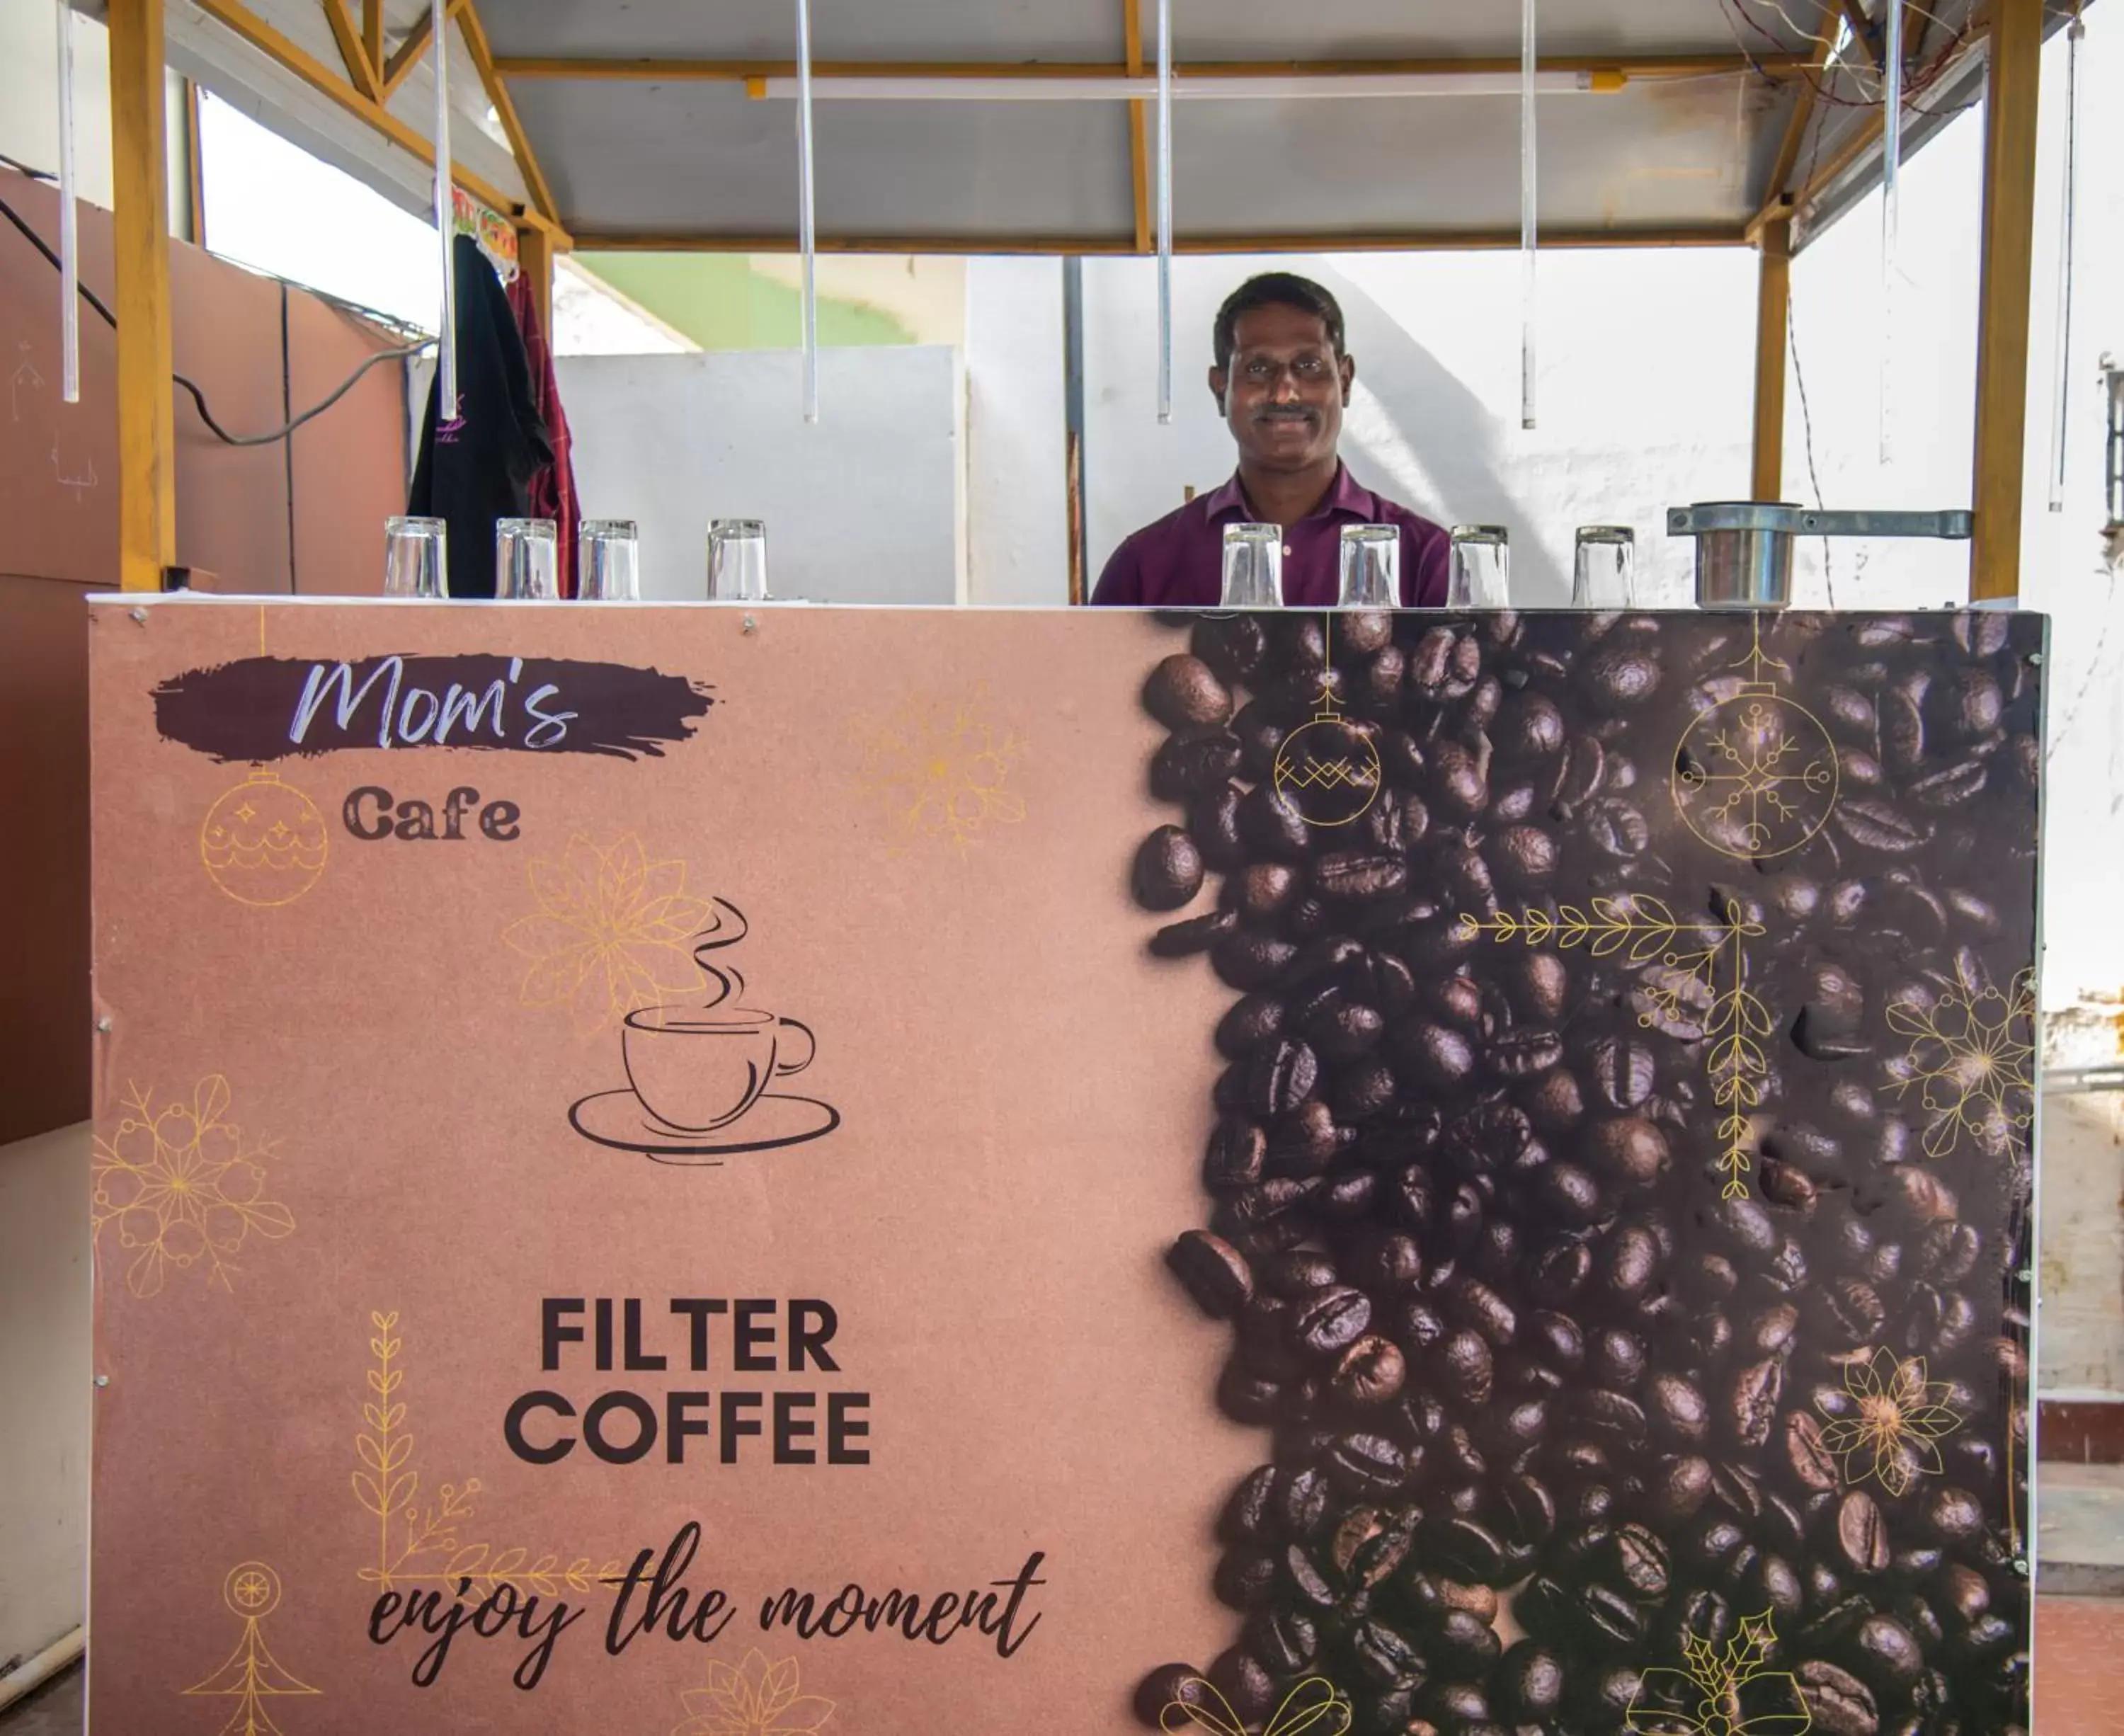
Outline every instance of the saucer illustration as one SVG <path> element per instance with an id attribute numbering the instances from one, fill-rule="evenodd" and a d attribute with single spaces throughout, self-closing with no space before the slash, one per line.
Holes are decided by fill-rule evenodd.
<path id="1" fill-rule="evenodd" d="M 692 1133 L 663 1124 L 646 1108 L 632 1089 L 609 1091 L 585 1099 L 571 1107 L 570 1122 L 584 1137 L 614 1149 L 639 1152 L 657 1162 L 712 1168 L 726 1155 L 798 1145 L 825 1136 L 839 1125 L 839 1112 L 823 1103 L 803 1097 L 764 1094 L 739 1124 L 703 1133 Z"/>
<path id="2" fill-rule="evenodd" d="M 595 1143 L 673 1164 L 714 1167 L 726 1156 L 799 1145 L 824 1136 L 840 1125 L 839 1111 L 816 1099 L 768 1090 L 776 1080 L 806 1071 L 816 1056 L 816 1037 L 802 1021 L 743 1004 L 744 980 L 734 969 L 712 962 L 713 955 L 742 941 L 749 929 L 742 912 L 718 898 L 714 925 L 696 938 L 694 960 L 709 981 L 710 997 L 704 1004 L 646 1006 L 629 1013 L 622 1027 L 623 1060 L 628 1086 L 594 1094 L 572 1104 L 568 1120 L 579 1134 Z"/>

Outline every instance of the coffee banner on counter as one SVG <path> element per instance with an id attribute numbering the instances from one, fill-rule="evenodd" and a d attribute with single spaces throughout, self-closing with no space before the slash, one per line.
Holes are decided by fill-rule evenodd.
<path id="1" fill-rule="evenodd" d="M 2028 1727 L 2028 1357 L 2042 620 L 2014 614 L 1258 614 L 269 605 L 200 599 L 92 609 L 97 1103 L 92 1172 L 97 1316 L 91 1684 L 98 1730 L 129 1736 L 600 1730 L 641 1736 L 876 1736 L 1204 1729 L 1229 1736 L 1933 1736 Z"/>

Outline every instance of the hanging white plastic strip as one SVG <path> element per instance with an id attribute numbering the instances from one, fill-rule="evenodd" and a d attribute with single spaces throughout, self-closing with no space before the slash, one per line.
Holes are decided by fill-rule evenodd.
<path id="1" fill-rule="evenodd" d="M 1522 0 L 1521 115 L 1522 428 L 1529 430 L 1536 427 L 1537 157 L 1537 0 Z"/>
<path id="2" fill-rule="evenodd" d="M 80 402 L 78 248 L 76 185 L 76 148 L 73 92 L 73 12 L 72 0 L 57 0 L 57 111 L 59 129 L 61 285 L 62 398 L 68 405 Z"/>
<path id="3" fill-rule="evenodd" d="M 802 411 L 805 421 L 815 424 L 819 416 L 818 354 L 815 204 L 812 55 L 810 0 L 796 0 L 797 44 L 801 274 L 801 277 Z"/>
<path id="4" fill-rule="evenodd" d="M 1158 0 L 1157 190 L 1156 194 L 1158 264 L 1158 421 L 1162 424 L 1171 423 L 1172 409 L 1172 61 L 1171 0 Z"/>
<path id="5" fill-rule="evenodd" d="M 2049 510 L 2063 511 L 2068 445 L 2073 289 L 2076 232 L 2079 152 L 2078 99 L 2079 92 L 2079 51 L 2084 32 L 2084 21 L 2076 13 L 2067 30 L 2067 64 L 2056 330 L 2054 363 L 2054 394 Z"/>
<path id="6" fill-rule="evenodd" d="M 435 154 L 434 186 L 435 219 L 442 257 L 442 311 L 438 346 L 439 423 L 456 421 L 459 413 L 455 334 L 457 300 L 453 259 L 455 221 L 448 68 L 448 7 L 445 0 L 432 0 L 430 50 L 435 88 L 434 148 Z"/>
<path id="7" fill-rule="evenodd" d="M 1900 167 L 1901 149 L 1904 87 L 1904 0 L 1886 0 L 1884 53 L 1886 65 L 1883 122 L 1883 163 L 1880 314 L 1879 461 L 1884 467 L 1893 461 L 1891 422 L 1893 380 L 1897 330 L 1896 290 Z"/>

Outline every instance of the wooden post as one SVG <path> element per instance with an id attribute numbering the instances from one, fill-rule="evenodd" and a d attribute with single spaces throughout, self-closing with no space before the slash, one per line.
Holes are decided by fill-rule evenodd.
<path id="1" fill-rule="evenodd" d="M 2018 597 L 2024 467 L 2035 181 L 2043 0 L 1994 0 L 1990 34 L 1976 412 L 1971 595 L 1975 600 Z"/>
<path id="2" fill-rule="evenodd" d="M 1765 226 L 1760 242 L 1759 291 L 1756 339 L 1750 498 L 1758 501 L 1777 501 L 1781 498 L 1790 286 L 1790 223 L 1779 219 Z"/>
<path id="3" fill-rule="evenodd" d="M 540 327 L 549 349 L 553 345 L 552 299 L 554 247 L 552 232 L 543 226 L 521 223 L 515 228 L 518 268 L 531 285 Z"/>
<path id="4" fill-rule="evenodd" d="M 175 564 L 175 482 L 167 214 L 163 0 L 109 0 L 109 80 L 112 123 L 120 581 L 124 590 L 160 591 L 164 568 Z"/>

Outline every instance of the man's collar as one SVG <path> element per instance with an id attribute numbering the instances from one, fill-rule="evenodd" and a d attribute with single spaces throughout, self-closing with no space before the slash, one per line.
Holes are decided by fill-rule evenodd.
<path id="1" fill-rule="evenodd" d="M 1346 465 L 1338 460 L 1335 479 L 1314 515 L 1338 515 L 1367 522 L 1376 520 L 1378 512 L 1377 497 L 1356 482 Z M 1254 510 L 1247 500 L 1239 473 L 1236 470 L 1226 482 L 1202 499 L 1208 522 L 1251 520 Z"/>

